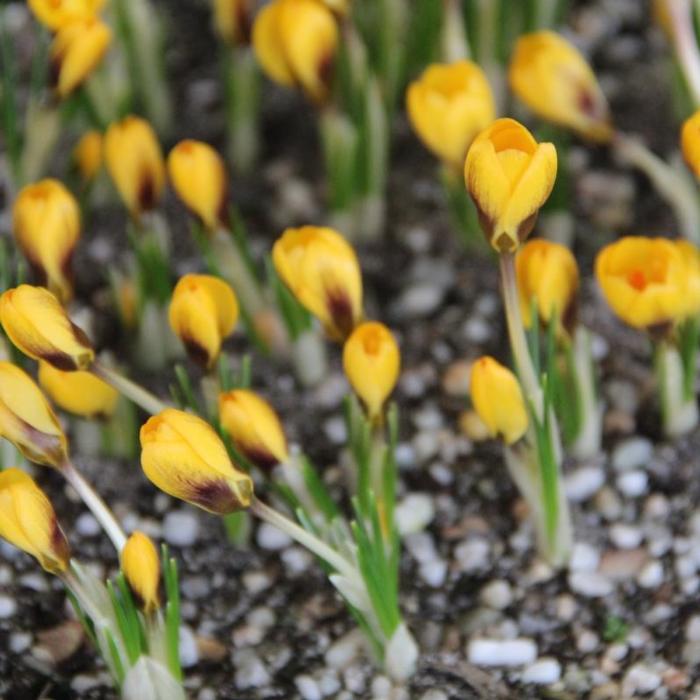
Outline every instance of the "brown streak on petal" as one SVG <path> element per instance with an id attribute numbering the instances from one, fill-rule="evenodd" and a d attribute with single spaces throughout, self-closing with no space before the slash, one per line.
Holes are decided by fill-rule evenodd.
<path id="1" fill-rule="evenodd" d="M 78 366 L 70 355 L 56 351 L 47 353 L 41 352 L 36 352 L 37 355 L 43 360 L 57 369 L 64 371 L 74 371 L 78 369 Z"/>
<path id="2" fill-rule="evenodd" d="M 238 41 L 242 44 L 246 45 L 250 44 L 252 33 L 252 25 L 250 8 L 248 1 L 240 2 L 236 7 L 236 16 L 234 26 L 238 28 L 236 39 Z"/>
<path id="3" fill-rule="evenodd" d="M 62 562 L 67 562 L 71 556 L 70 548 L 67 539 L 60 526 L 54 515 L 54 517 L 51 528 L 51 541 L 52 549 L 56 554 L 56 558 Z"/>
<path id="4" fill-rule="evenodd" d="M 219 514 L 225 514 L 233 512 L 242 507 L 232 490 L 224 481 L 212 481 L 206 483 L 193 485 L 190 500 L 206 510 Z"/>
<path id="5" fill-rule="evenodd" d="M 144 173 L 140 179 L 137 195 L 137 200 L 140 211 L 147 211 L 152 209 L 156 203 L 156 188 L 150 173 Z"/>
<path id="6" fill-rule="evenodd" d="M 536 211 L 523 221 L 519 225 L 517 233 L 518 238 L 521 243 L 526 240 L 532 231 L 534 227 L 537 220 L 538 211 Z"/>
<path id="7" fill-rule="evenodd" d="M 647 332 L 653 341 L 660 342 L 669 339 L 671 336 L 673 328 L 673 323 L 670 321 L 663 321 L 646 327 Z"/>
<path id="8" fill-rule="evenodd" d="M 355 320 L 350 299 L 341 291 L 328 291 L 326 301 L 335 328 L 342 340 L 346 338 L 353 332 L 355 325 Z"/>
<path id="9" fill-rule="evenodd" d="M 93 350 L 92 344 L 90 340 L 84 331 L 79 327 L 71 322 L 71 328 L 75 338 L 77 342 L 87 349 Z"/>
<path id="10" fill-rule="evenodd" d="M 247 459 L 266 474 L 270 474 L 272 470 L 278 463 L 277 458 L 268 451 L 261 445 L 248 445 L 241 443 L 237 443 L 238 448 Z"/>
<path id="11" fill-rule="evenodd" d="M 211 359 L 207 350 L 190 337 L 184 336 L 183 335 L 182 340 L 188 355 L 193 362 L 205 369 L 209 367 Z"/>

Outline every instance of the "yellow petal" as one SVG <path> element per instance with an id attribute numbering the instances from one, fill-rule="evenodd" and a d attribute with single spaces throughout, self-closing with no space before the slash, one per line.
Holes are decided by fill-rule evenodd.
<path id="1" fill-rule="evenodd" d="M 700 178 L 700 109 L 683 123 L 681 134 L 681 147 L 684 158 L 686 162 L 697 178 Z"/>
<path id="2" fill-rule="evenodd" d="M 159 600 L 158 589 L 160 577 L 160 562 L 157 550 L 151 539 L 141 531 L 134 531 L 127 541 L 121 553 L 121 568 L 127 581 L 147 614 L 152 612 L 159 607 Z"/>
<path id="3" fill-rule="evenodd" d="M 344 370 L 354 390 L 364 403 L 371 419 L 376 420 L 380 418 L 384 403 L 395 387 L 399 375 L 400 363 L 400 353 L 393 335 L 383 324 L 376 322 L 366 322 L 359 325 L 345 343 L 343 354 L 343 362 Z"/>
<path id="4" fill-rule="evenodd" d="M 61 301 L 66 302 L 72 295 L 72 286 L 69 273 L 72 256 L 80 234 L 80 213 L 78 205 L 72 194 L 58 180 L 46 179 L 34 184 L 25 186 L 18 195 L 13 207 L 13 231 L 15 239 L 37 275 L 41 284 L 45 284 Z"/>
<path id="5" fill-rule="evenodd" d="M 281 41 L 280 24 L 280 10 L 281 4 L 277 2 L 269 2 L 258 13 L 253 28 L 252 40 L 257 60 L 268 77 L 279 84 L 290 87 L 294 86 L 296 81 L 291 69 L 287 62 L 284 48 Z"/>
<path id="6" fill-rule="evenodd" d="M 267 473 L 277 464 L 288 461 L 287 442 L 280 419 L 269 403 L 252 391 L 244 389 L 236 389 L 219 395 L 219 417 L 221 425 L 231 438 L 239 451 L 251 462 Z"/>
<path id="7" fill-rule="evenodd" d="M 102 166 L 103 140 L 102 134 L 96 130 L 90 130 L 83 135 L 76 145 L 73 151 L 73 159 L 84 183 L 91 182 L 98 174 Z"/>
<path id="8" fill-rule="evenodd" d="M 28 0 L 28 5 L 36 18 L 50 29 L 57 30 L 66 24 L 94 17 L 103 6 L 106 0 Z"/>
<path id="9" fill-rule="evenodd" d="M 21 286 L 5 291 L 0 298 L 0 321 L 7 335 L 16 347 L 33 359 L 45 361 L 57 368 L 67 371 L 78 369 L 87 369 L 94 361 L 94 352 L 89 340 L 83 331 L 72 323 L 55 296 L 45 289 L 28 285 Z"/>
<path id="10" fill-rule="evenodd" d="M 175 409 L 167 409 L 158 415 L 151 417 L 141 429 L 140 435 L 142 451 L 141 462 L 145 474 L 158 488 L 173 496 L 216 514 L 224 514 L 249 507 L 253 493 L 253 483 L 249 476 L 234 467 L 223 443 L 208 423 L 197 417 Z"/>
<path id="11" fill-rule="evenodd" d="M 475 410 L 492 435 L 500 437 L 509 445 L 518 441 L 525 433 L 528 427 L 528 416 L 520 386 L 514 374 L 490 356 L 484 356 L 475 362 L 472 369 L 470 384 L 471 397 Z"/>
<path id="12" fill-rule="evenodd" d="M 26 473 L 16 468 L 8 468 L 0 472 L 0 536 L 37 559 L 42 567 L 50 573 L 57 574 L 65 571 L 69 566 L 70 552 L 67 540 L 59 525 L 51 503 L 42 491 Z"/>
<path id="13" fill-rule="evenodd" d="M 224 40 L 233 45 L 244 44 L 250 40 L 250 26 L 252 11 L 252 0 L 214 0 L 214 26 L 217 32 Z"/>

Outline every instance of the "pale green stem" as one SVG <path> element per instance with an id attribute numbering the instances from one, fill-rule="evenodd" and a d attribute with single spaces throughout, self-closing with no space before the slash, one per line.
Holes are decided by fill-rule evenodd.
<path id="1" fill-rule="evenodd" d="M 698 425 L 698 408 L 695 396 L 686 399 L 683 364 L 678 349 L 670 341 L 663 341 L 656 347 L 656 361 L 655 366 L 659 388 L 659 398 L 664 432 L 667 437 L 674 438 L 686 434 Z"/>
<path id="2" fill-rule="evenodd" d="M 148 413 L 155 415 L 170 407 L 169 405 L 161 400 L 153 394 L 134 382 L 128 379 L 116 371 L 96 361 L 91 368 L 92 373 L 112 386 L 119 392 L 141 407 Z"/>
<path id="3" fill-rule="evenodd" d="M 666 0 L 665 4 L 672 26 L 674 37 L 674 46 L 678 61 L 680 65 L 695 106 L 700 106 L 700 53 L 693 26 L 693 10 L 690 0 Z"/>
<path id="4" fill-rule="evenodd" d="M 119 554 L 126 543 L 126 535 L 110 509 L 87 481 L 69 460 L 63 466 L 60 471 L 79 495 L 81 499 L 98 521 L 112 542 Z"/>
<path id="5" fill-rule="evenodd" d="M 227 46 L 228 55 L 225 62 L 227 89 L 227 119 L 229 160 L 236 171 L 243 173 L 249 173 L 258 158 L 259 144 L 258 122 L 259 102 L 259 70 L 252 49 L 246 45 L 229 49 Z"/>
<path id="6" fill-rule="evenodd" d="M 443 0 L 443 23 L 441 41 L 442 39 L 442 56 L 445 62 L 450 63 L 471 58 L 471 52 L 468 40 L 466 34 L 466 29 L 461 10 L 461 3 L 457 0 Z"/>

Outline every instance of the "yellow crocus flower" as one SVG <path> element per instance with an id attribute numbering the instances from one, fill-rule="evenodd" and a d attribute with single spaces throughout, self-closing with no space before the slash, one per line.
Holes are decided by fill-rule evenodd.
<path id="1" fill-rule="evenodd" d="M 165 184 L 165 165 L 161 148 L 154 130 L 147 121 L 139 117 L 132 115 L 110 125 L 105 135 L 104 146 L 104 156 L 107 169 L 121 197 L 132 216 L 138 218 L 142 212 L 148 211 L 158 206 Z"/>
<path id="2" fill-rule="evenodd" d="M 150 614 L 160 606 L 158 589 L 160 577 L 160 561 L 155 545 L 149 537 L 140 531 L 134 531 L 130 536 L 120 554 L 122 571 L 129 585 L 146 613 Z"/>
<path id="3" fill-rule="evenodd" d="M 29 7 L 36 18 L 51 30 L 57 30 L 67 24 L 77 21 L 89 19 L 95 17 L 104 4 L 105 0 L 28 0 Z"/>
<path id="4" fill-rule="evenodd" d="M 149 480 L 166 493 L 213 513 L 222 515 L 249 507 L 253 495 L 253 483 L 248 475 L 238 470 L 232 463 L 223 443 L 211 426 L 199 417 L 174 409 L 167 409 L 148 420 L 140 430 L 142 468 Z"/>
<path id="5" fill-rule="evenodd" d="M 101 169 L 103 160 L 103 137 L 100 131 L 94 130 L 90 130 L 83 135 L 74 148 L 72 156 L 83 183 L 88 183 L 95 179 Z"/>
<path id="6" fill-rule="evenodd" d="M 300 86 L 313 101 L 322 102 L 327 98 L 329 86 L 329 71 L 333 63 L 339 40 L 339 33 L 333 13 L 322 3 L 315 0 L 273 0 L 258 13 L 253 28 L 253 47 L 258 60 L 266 74 L 277 83 L 291 87 Z"/>
<path id="7" fill-rule="evenodd" d="M 554 31 L 544 30 L 521 36 L 517 41 L 508 74 L 512 90 L 530 109 L 543 119 L 573 130 L 585 138 L 600 142 L 610 141 L 613 132 L 608 104 L 592 70 L 577 48 Z"/>
<path id="8" fill-rule="evenodd" d="M 40 389 L 29 375 L 16 365 L 6 361 L 0 361 L 0 436 L 13 443 L 18 450 L 30 461 L 58 468 L 62 468 L 66 464 L 68 447 L 66 437 L 54 412 Z"/>
<path id="9" fill-rule="evenodd" d="M 54 36 L 50 49 L 51 74 L 55 91 L 59 98 L 64 99 L 82 84 L 101 62 L 112 40 L 112 33 L 109 27 L 97 17 L 76 21 L 62 26 Z"/>
<path id="10" fill-rule="evenodd" d="M 286 438 L 279 417 L 270 404 L 254 392 L 246 389 L 235 389 L 219 395 L 219 417 L 221 425 L 233 441 L 237 449 L 252 463 L 265 472 L 270 472 L 275 465 L 286 462 L 289 457 Z"/>
<path id="11" fill-rule="evenodd" d="M 251 28 L 252 0 L 213 0 L 214 26 L 220 37 L 233 46 L 247 44 L 250 40 Z"/>
<path id="12" fill-rule="evenodd" d="M 170 152 L 167 163 L 169 177 L 178 196 L 188 208 L 198 217 L 209 231 L 213 231 L 220 225 L 226 226 L 228 221 L 227 200 L 227 177 L 223 160 L 213 148 L 205 143 L 193 140 L 184 140 L 177 144 Z"/>
<path id="13" fill-rule="evenodd" d="M 218 358 L 223 340 L 233 332 L 237 321 L 239 312 L 237 299 L 230 285 L 216 277 L 208 275 L 189 274 L 182 277 L 176 285 L 169 308 L 168 318 L 172 330 L 183 342 L 191 359 L 206 367 L 211 367 Z"/>
<path id="14" fill-rule="evenodd" d="M 366 322 L 358 325 L 344 345 L 343 354 L 344 371 L 357 395 L 361 398 L 367 408 L 370 419 L 375 421 L 380 419 L 384 403 L 395 387 L 399 374 L 401 358 L 397 343 L 388 328 L 379 322 Z"/>
<path id="15" fill-rule="evenodd" d="M 46 289 L 23 284 L 18 287 L 7 290 L 0 297 L 0 321 L 8 337 L 18 349 L 31 358 L 45 361 L 57 368 L 66 371 L 89 368 L 94 359 L 94 351 L 88 338 L 82 330 L 71 322 L 64 309 L 54 295 Z"/>
<path id="16" fill-rule="evenodd" d="M 470 390 L 473 406 L 479 416 L 493 437 L 500 437 L 508 446 L 516 442 L 527 432 L 529 420 L 521 388 L 515 375 L 507 368 L 488 355 L 478 359 L 472 367 Z"/>
<path id="17" fill-rule="evenodd" d="M 696 177 L 700 179 L 700 110 L 698 110 L 683 123 L 681 134 L 681 148 L 685 161 Z"/>
<path id="18" fill-rule="evenodd" d="M 59 574 L 67 570 L 70 560 L 70 549 L 66 538 L 57 520 L 53 507 L 44 493 L 28 475 L 20 469 L 12 467 L 0 471 L 0 536 L 15 546 L 36 558 L 42 567 L 51 574 Z"/>
<path id="19" fill-rule="evenodd" d="M 46 179 L 26 186 L 19 193 L 12 209 L 14 238 L 33 268 L 41 284 L 47 286 L 61 301 L 66 302 L 73 296 L 70 269 L 73 253 L 80 235 L 80 210 L 75 198 L 58 180 Z"/>
<path id="20" fill-rule="evenodd" d="M 38 376 L 40 384 L 54 403 L 64 410 L 76 415 L 88 418 L 102 418 L 111 416 L 114 412 L 119 396 L 116 390 L 101 379 L 90 372 L 84 371 L 61 371 L 45 362 L 40 362 Z"/>
<path id="21" fill-rule="evenodd" d="M 419 78 L 411 83 L 407 91 L 406 107 L 411 124 L 422 141 L 434 154 L 454 170 L 461 171 L 468 149 L 475 137 L 495 119 L 495 106 L 492 92 L 485 74 L 478 65 L 470 61 L 463 60 L 450 64 L 434 64 L 425 69 Z"/>
<path id="22" fill-rule="evenodd" d="M 668 239 L 627 236 L 609 245 L 599 252 L 595 264 L 595 275 L 606 300 L 616 315 L 632 327 L 649 330 L 653 333 L 665 331 L 676 322 L 685 318 L 696 303 L 693 291 L 696 287 L 691 260 L 686 257 L 685 249 Z"/>
<path id="23" fill-rule="evenodd" d="M 342 341 L 350 334 L 362 317 L 362 280 L 358 261 L 354 250 L 337 231 L 326 227 L 305 226 L 300 228 L 288 228 L 273 246 L 272 257 L 275 268 L 280 277 L 301 304 L 320 320 L 330 337 Z"/>
<path id="24" fill-rule="evenodd" d="M 465 165 L 465 180 L 467 188 L 478 209 L 481 226 L 491 245 L 499 252 L 514 252 L 532 231 L 540 208 L 548 198 L 555 181 L 557 169 L 557 153 L 552 143 L 537 143 L 530 132 L 518 122 L 507 117 L 497 120 L 474 140 L 468 152 Z"/>
<path id="25" fill-rule="evenodd" d="M 544 325 L 556 318 L 558 327 L 561 323 L 567 330 L 575 320 L 575 302 L 579 284 L 579 275 L 577 263 L 572 253 L 566 246 L 543 239 L 536 239 L 527 242 L 518 252 L 516 259 L 517 280 L 522 317 L 526 327 L 530 327 L 532 323 L 531 312 L 533 299 L 536 303 L 537 314 Z"/>

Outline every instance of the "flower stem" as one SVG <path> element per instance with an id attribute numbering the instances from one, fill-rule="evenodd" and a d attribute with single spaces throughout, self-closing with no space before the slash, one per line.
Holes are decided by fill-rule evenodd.
<path id="1" fill-rule="evenodd" d="M 670 0 L 665 3 L 673 31 L 674 48 L 695 107 L 700 106 L 700 53 L 693 26 L 693 10 L 690 0 Z"/>
<path id="2" fill-rule="evenodd" d="M 125 377 L 116 371 L 96 361 L 92 366 L 91 370 L 94 375 L 108 383 L 113 387 L 147 412 L 153 415 L 157 414 L 170 407 L 153 394 L 134 382 Z"/>

